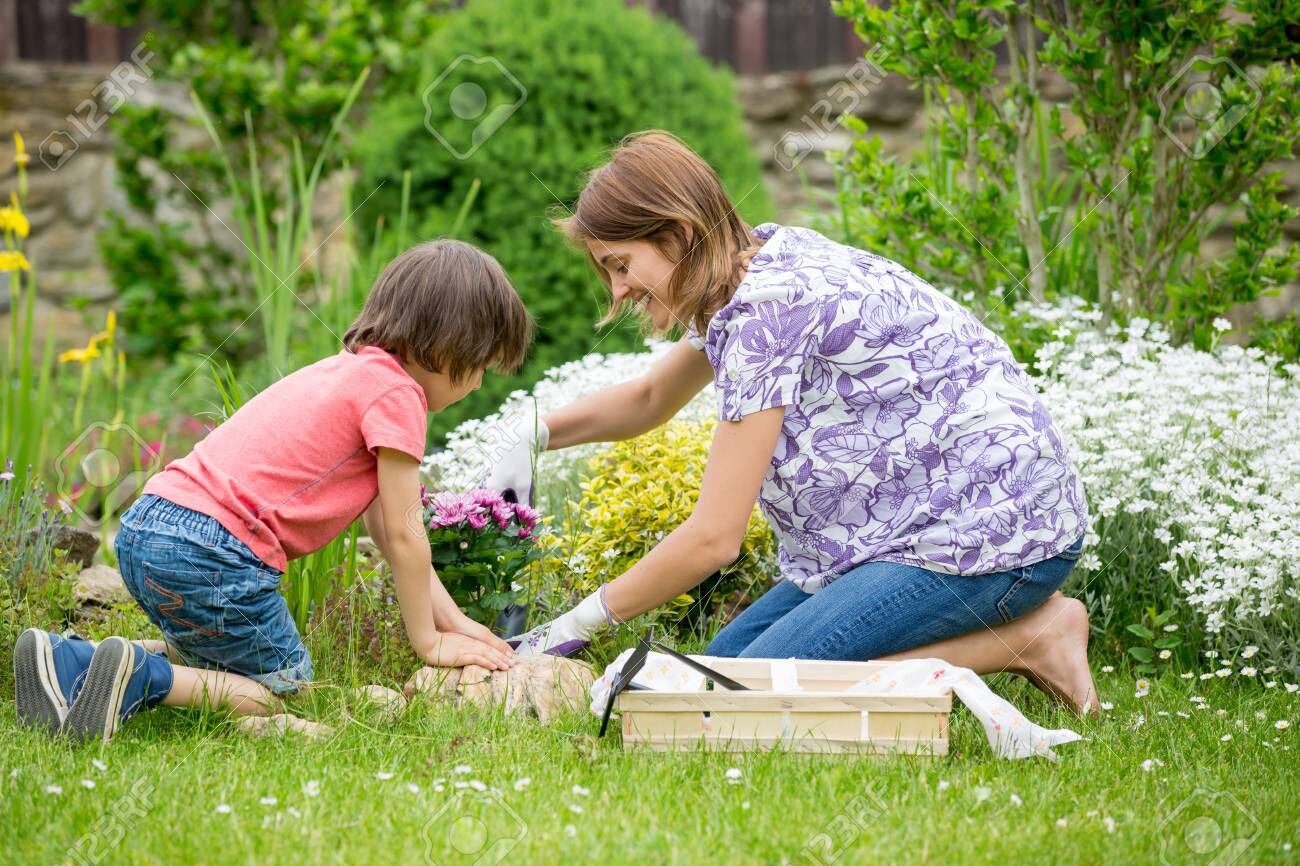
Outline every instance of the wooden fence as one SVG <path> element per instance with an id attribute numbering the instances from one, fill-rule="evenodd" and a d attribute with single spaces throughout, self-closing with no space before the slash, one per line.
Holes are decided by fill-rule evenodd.
<path id="1" fill-rule="evenodd" d="M 628 0 L 675 20 L 690 34 L 705 55 L 716 62 L 725 63 L 742 74 L 811 69 L 827 65 L 849 62 L 862 55 L 863 47 L 848 23 L 833 14 L 829 0 Z M 68 63 L 113 63 L 127 58 L 139 39 L 139 32 L 90 23 L 71 11 L 78 0 L 0 0 L 0 65 L 10 60 Z"/>

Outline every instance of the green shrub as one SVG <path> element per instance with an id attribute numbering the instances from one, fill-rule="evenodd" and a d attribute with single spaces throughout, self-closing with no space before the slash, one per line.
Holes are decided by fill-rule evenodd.
<path id="1" fill-rule="evenodd" d="M 1277 292 L 1296 272 L 1300 248 L 1286 240 L 1283 227 L 1294 215 L 1277 162 L 1291 157 L 1300 127 L 1300 78 L 1289 37 L 1295 4 L 1198 0 L 1188 3 L 1136 2 L 899 0 L 884 7 L 869 0 L 835 0 L 836 11 L 851 19 L 883 69 L 905 75 L 923 89 L 931 111 L 924 146 L 912 155 L 892 157 L 859 119 L 847 120 L 856 138 L 840 159 L 843 232 L 852 242 L 880 249 L 936 282 L 975 296 L 975 307 L 991 312 L 1024 296 L 1036 300 L 1074 293 L 1097 305 L 1106 322 L 1140 317 L 1165 322 L 1176 340 L 1207 348 L 1216 338 L 1214 320 L 1236 305 Z M 1218 255 L 1202 244 L 1224 222 L 1232 229 L 1232 251 Z M 1041 87 L 1049 74 L 1069 86 L 1067 101 L 1056 105 Z M 998 52 L 1009 59 L 999 72 Z"/>
<path id="2" fill-rule="evenodd" d="M 476 178 L 482 185 L 458 236 L 489 251 L 501 261 L 539 323 L 536 345 L 519 379 L 488 378 L 480 392 L 435 419 L 436 433 L 496 408 L 508 391 L 534 381 L 545 369 L 594 350 L 617 351 L 640 347 L 634 329 L 624 326 L 602 335 L 592 329 L 603 306 L 603 288 L 582 256 L 568 249 L 546 218 L 549 212 L 576 199 L 586 172 L 627 133 L 658 127 L 677 133 L 717 169 L 743 216 L 752 221 L 768 216 L 769 204 L 727 73 L 711 68 L 677 26 L 615 0 L 576 4 L 554 0 L 472 0 L 434 36 L 422 61 L 423 75 L 390 92 L 402 94 L 374 107 L 358 146 L 362 177 L 358 198 L 373 191 L 356 218 L 360 227 L 373 226 L 378 216 L 398 212 L 404 170 L 412 173 L 412 223 L 418 239 L 447 233 Z M 473 126 L 453 113 L 452 94 L 475 93 L 467 83 L 480 85 L 489 102 L 480 117 L 504 121 L 474 149 Z M 452 147 L 446 147 L 425 127 L 427 121 Z"/>

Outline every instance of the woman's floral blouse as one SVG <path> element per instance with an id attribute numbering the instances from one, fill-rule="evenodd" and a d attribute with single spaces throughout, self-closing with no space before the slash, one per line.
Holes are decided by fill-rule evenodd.
<path id="1" fill-rule="evenodd" d="M 760 493 L 760 506 L 778 532 L 782 575 L 812 593 L 860 563 L 885 560 L 966 576 L 1002 571 L 1048 559 L 1069 547 L 1086 530 L 1087 502 L 1060 433 L 1006 344 L 969 311 L 893 261 L 833 242 L 812 230 L 764 224 L 754 231 L 764 243 L 731 301 L 712 318 L 704 338 L 688 333 L 691 344 L 704 349 L 715 372 L 722 420 L 734 420 L 771 407 L 787 406 L 782 432 Z"/>

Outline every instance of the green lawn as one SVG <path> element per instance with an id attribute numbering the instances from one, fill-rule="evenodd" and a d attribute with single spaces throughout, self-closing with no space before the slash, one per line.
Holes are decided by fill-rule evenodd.
<path id="1" fill-rule="evenodd" d="M 0 845 L 6 863 L 461 863 L 564 864 L 596 862 L 727 863 L 1210 863 L 1237 844 L 1238 863 L 1285 863 L 1300 859 L 1300 777 L 1295 728 L 1277 729 L 1277 719 L 1297 721 L 1297 696 L 1276 688 L 1164 677 L 1136 699 L 1131 678 L 1115 674 L 1098 682 L 1115 709 L 1078 727 L 1090 740 L 1060 747 L 1061 762 L 993 759 L 977 722 L 961 709 L 954 713 L 951 755 L 938 760 L 825 758 L 785 754 L 626 754 L 615 737 L 598 742 L 596 718 L 577 714 L 555 726 L 419 701 L 395 724 L 346 714 L 340 689 L 323 688 L 296 708 L 339 729 L 329 741 L 246 740 L 220 715 L 164 710 L 133 720 L 110 745 L 74 746 L 17 728 L 9 700 L 0 711 Z M 1073 723 L 1020 684 L 1001 677 L 994 685 L 1038 720 L 1059 727 Z M 726 781 L 729 766 L 743 771 L 738 785 Z M 1207 709 L 1197 710 L 1192 695 L 1205 695 Z"/>

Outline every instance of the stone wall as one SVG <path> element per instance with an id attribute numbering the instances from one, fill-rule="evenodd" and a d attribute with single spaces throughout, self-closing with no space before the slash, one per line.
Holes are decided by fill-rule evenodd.
<path id="1" fill-rule="evenodd" d="M 22 131 L 30 150 L 28 213 L 33 228 L 27 249 L 37 272 L 41 332 L 52 327 L 59 345 L 78 345 L 100 326 L 113 293 L 94 239 L 104 225 L 106 212 L 125 208 L 125 199 L 116 186 L 109 125 L 90 136 L 75 135 L 76 150 L 56 158 L 46 149 L 44 162 L 40 148 L 47 135 L 72 127 L 66 117 L 93 93 L 109 72 L 110 67 L 13 63 L 0 67 L 0 191 L 14 188 L 12 132 Z M 845 67 L 833 67 L 807 72 L 741 77 L 738 90 L 754 146 L 764 165 L 764 177 L 782 220 L 802 223 L 811 211 L 824 211 L 835 187 L 824 152 L 845 147 L 851 139 L 846 131 L 835 127 L 820 135 L 804 135 L 806 116 L 816 116 L 814 105 L 844 79 Z M 854 109 L 883 139 L 887 152 L 904 153 L 919 142 L 924 123 L 921 95 L 896 76 L 889 76 L 870 88 Z M 133 92 L 132 99 L 143 104 L 160 101 L 182 109 L 188 105 L 182 89 L 146 83 Z M 1300 291 L 1294 287 L 1284 298 L 1263 300 L 1258 311 L 1272 318 L 1300 304 Z M 1300 160 L 1286 164 L 1294 204 L 1300 204 Z M 792 130 L 812 151 L 791 156 L 782 149 Z M 335 224 L 328 210 L 339 200 L 327 191 L 316 210 L 324 223 Z M 8 288 L 0 283 L 0 312 L 8 313 Z M 1048 84 L 1049 97 L 1061 98 L 1064 90 Z M 1300 219 L 1289 226 L 1292 237 L 1300 238 Z M 1233 318 L 1248 319 L 1256 310 L 1246 309 Z M 1217 245 L 1227 241 L 1222 237 L 1211 240 Z"/>

